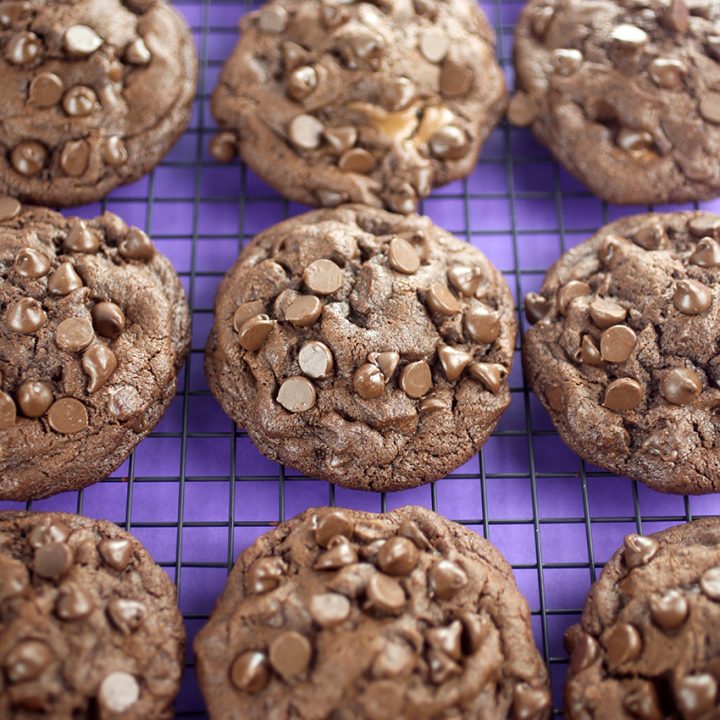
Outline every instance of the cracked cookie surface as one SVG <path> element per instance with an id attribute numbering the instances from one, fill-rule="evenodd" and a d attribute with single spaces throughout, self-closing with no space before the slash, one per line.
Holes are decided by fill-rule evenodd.
<path id="1" fill-rule="evenodd" d="M 516 94 L 510 104 L 508 118 L 517 125 L 530 125 L 540 141 L 547 145 L 562 164 L 603 199 L 617 203 L 650 204 L 704 199 L 720 195 L 720 36 L 718 32 L 720 5 L 716 0 L 645 0 L 629 3 L 612 0 L 530 0 L 517 23 L 515 39 Z"/>
<path id="2" fill-rule="evenodd" d="M 0 198 L 0 499 L 28 500 L 67 490 L 80 489 L 106 476 L 123 462 L 137 443 L 153 429 L 176 394 L 176 376 L 189 346 L 189 311 L 183 288 L 169 260 L 156 251 L 146 233 L 130 227 L 110 212 L 90 221 L 66 217 L 45 208 L 22 206 L 11 198 Z"/>
<path id="3" fill-rule="evenodd" d="M 70 3 L 56 0 L 0 1 L 0 96 L 4 99 L 0 111 L 0 194 L 8 194 L 27 201 L 56 206 L 75 205 L 101 199 L 117 185 L 132 182 L 151 170 L 165 155 L 189 123 L 197 73 L 197 59 L 190 29 L 166 0 L 82 0 Z"/>
<path id="4" fill-rule="evenodd" d="M 4 512 L 0 514 L 0 704 L 0 717 L 18 720 L 54 719 L 65 720 L 81 717 L 118 718 L 129 720 L 173 718 L 172 704 L 180 685 L 185 635 L 182 619 L 175 604 L 175 588 L 163 570 L 156 564 L 137 540 L 110 522 L 61 513 Z"/>
<path id="5" fill-rule="evenodd" d="M 528 607 L 515 583 L 510 567 L 491 544 L 471 531 L 423 508 L 407 507 L 383 515 L 333 508 L 311 509 L 264 535 L 240 555 L 210 620 L 195 641 L 200 681 L 213 720 L 242 716 L 249 719 L 310 718 L 440 720 L 540 720 L 551 717 L 548 675 L 532 637 Z"/>
<path id="6" fill-rule="evenodd" d="M 708 518 L 677 526 L 650 536 L 630 535 L 604 568 L 601 577 L 592 588 L 586 601 L 581 623 L 571 628 L 565 636 L 571 658 L 565 697 L 567 718 L 578 720 L 591 717 L 597 720 L 614 720 L 618 718 L 695 720 L 717 718 L 720 673 L 720 519 Z"/>
<path id="7" fill-rule="evenodd" d="M 218 160 L 230 160 L 238 150 L 250 167 L 285 196 L 310 205 L 329 207 L 352 201 L 410 214 L 433 187 L 468 175 L 474 167 L 481 146 L 499 119 L 507 100 L 504 78 L 495 58 L 494 34 L 480 8 L 471 0 L 380 0 L 376 2 L 327 2 L 323 0 L 273 0 L 241 20 L 242 37 L 225 66 L 213 98 L 213 112 L 223 131 L 210 145 Z"/>
<path id="8" fill-rule="evenodd" d="M 216 298 L 215 323 L 206 347 L 206 371 L 211 389 L 227 413 L 247 431 L 262 454 L 306 473 L 351 487 L 380 491 L 412 487 L 441 477 L 465 462 L 482 446 L 510 401 L 507 377 L 512 364 L 516 327 L 512 297 L 503 278 L 482 253 L 419 216 L 403 216 L 359 205 L 314 211 L 280 223 L 254 238 L 225 277 Z"/>
<path id="9" fill-rule="evenodd" d="M 602 228 L 594 237 L 569 251 L 549 270 L 539 294 L 531 293 L 525 300 L 527 318 L 534 323 L 524 338 L 523 359 L 529 385 L 547 408 L 563 440 L 584 459 L 661 491 L 683 493 L 717 492 L 720 487 L 720 371 L 716 345 L 720 324 L 720 217 L 702 211 L 661 214 L 645 214 L 621 219 Z"/>

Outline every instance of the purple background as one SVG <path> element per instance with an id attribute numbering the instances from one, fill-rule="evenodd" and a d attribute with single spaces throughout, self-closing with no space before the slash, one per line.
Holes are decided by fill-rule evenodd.
<path id="1" fill-rule="evenodd" d="M 177 705 L 179 717 L 205 717 L 204 705 L 195 678 L 190 642 L 208 615 L 239 552 L 274 523 L 313 505 L 333 503 L 374 512 L 412 503 L 430 507 L 486 536 L 505 554 L 530 605 L 536 640 L 551 667 L 555 707 L 560 709 L 567 659 L 561 642 L 564 631 L 577 618 L 589 585 L 627 532 L 652 531 L 701 515 L 720 513 L 719 496 L 685 498 L 659 494 L 584 463 L 559 440 L 544 410 L 525 387 L 518 353 L 511 377 L 512 404 L 481 453 L 446 479 L 411 491 L 382 495 L 336 488 L 265 460 L 227 418 L 208 391 L 203 371 L 202 351 L 212 319 L 213 298 L 220 279 L 247 239 L 276 221 L 304 210 L 286 201 L 238 163 L 220 167 L 208 158 L 207 145 L 215 127 L 207 104 L 222 65 L 237 37 L 237 19 L 250 5 L 232 0 L 175 0 L 194 30 L 203 66 L 192 126 L 152 175 L 113 193 L 106 201 L 73 211 L 91 217 L 108 208 L 151 233 L 158 247 L 170 257 L 182 277 L 193 309 L 193 351 L 179 379 L 177 399 L 156 429 L 112 477 L 80 493 L 68 493 L 31 504 L 32 509 L 77 512 L 118 522 L 138 537 L 178 585 L 180 607 L 188 622 L 188 667 Z M 566 249 L 578 243 L 607 220 L 646 208 L 619 208 L 603 204 L 556 165 L 526 130 L 510 129 L 504 122 L 489 138 L 473 176 L 435 191 L 423 206 L 434 221 L 482 249 L 504 273 L 516 299 L 539 287 L 546 268 Z M 498 52 L 512 86 L 511 49 L 512 31 L 521 3 L 497 2 L 482 5 L 498 31 Z M 25 507 L 5 502 L 1 509 Z M 720 209 L 718 201 L 703 206 Z"/>

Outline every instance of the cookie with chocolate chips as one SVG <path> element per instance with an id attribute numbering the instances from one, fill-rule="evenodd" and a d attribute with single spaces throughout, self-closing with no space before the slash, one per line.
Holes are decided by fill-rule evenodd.
<path id="1" fill-rule="evenodd" d="M 468 175 L 475 165 L 479 149 L 501 116 L 507 98 L 503 75 L 495 59 L 493 31 L 474 0 L 383 0 L 374 4 L 329 0 L 273 0 L 241 20 L 242 37 L 226 64 L 213 97 L 213 112 L 222 130 L 210 145 L 217 160 L 230 161 L 238 152 L 251 168 L 287 197 L 311 205 L 331 207 L 347 202 L 356 202 L 410 214 L 433 187 Z"/>
<path id="2" fill-rule="evenodd" d="M 548 674 L 533 641 L 527 604 L 515 584 L 511 568 L 493 546 L 478 535 L 423 508 L 405 507 L 383 515 L 331 508 L 311 509 L 264 535 L 241 554 L 210 620 L 194 641 L 200 681 L 213 720 L 241 717 L 256 720 L 272 717 L 367 719 L 543 720 L 551 714 Z"/>
<path id="3" fill-rule="evenodd" d="M 433 225 L 427 217 L 398 215 L 363 205 L 314 211 L 285 221 L 261 233 L 249 244 L 223 281 L 216 300 L 215 321 L 206 349 L 206 371 L 211 389 L 227 413 L 248 432 L 262 454 L 311 475 L 346 486 L 377 491 L 401 489 L 438 479 L 468 460 L 482 446 L 510 401 L 507 377 L 512 363 L 516 328 L 512 297 L 501 275 L 480 251 Z"/>
<path id="4" fill-rule="evenodd" d="M 183 288 L 169 261 L 159 253 L 144 231 L 129 227 L 112 212 L 90 221 L 66 217 L 44 208 L 25 206 L 10 198 L 0 198 L 0 499 L 26 500 L 84 487 L 106 476 L 123 462 L 137 443 L 153 429 L 176 394 L 176 376 L 189 346 L 189 312 Z"/>
<path id="5" fill-rule="evenodd" d="M 720 365 L 715 347 L 720 328 L 720 217 L 702 211 L 661 214 L 647 214 L 621 219 L 602 228 L 596 235 L 568 252 L 549 270 L 539 294 L 532 293 L 525 298 L 526 318 L 535 325 L 525 335 L 523 357 L 528 382 L 549 412 L 563 440 L 584 459 L 661 491 L 696 494 L 720 491 Z"/>
<path id="6" fill-rule="evenodd" d="M 717 717 L 720 691 L 720 520 L 708 518 L 677 526 L 650 536 L 630 535 L 604 568 L 602 575 L 591 590 L 585 604 L 581 623 L 569 629 L 565 639 L 571 658 L 565 697 L 566 717 L 575 720 L 591 717 L 597 720 L 614 720 L 618 718 L 703 720 Z"/>
<path id="7" fill-rule="evenodd" d="M 720 4 L 715 0 L 641 0 L 635 3 L 618 0 L 530 0 L 519 18 L 515 38 L 516 93 L 509 106 L 508 118 L 519 126 L 531 126 L 538 139 L 547 145 L 562 164 L 603 199 L 617 203 L 663 203 L 704 199 L 720 195 Z"/>
<path id="8" fill-rule="evenodd" d="M 0 512 L 0 717 L 22 720 L 84 717 L 140 719 L 173 717 L 172 704 L 180 686 L 185 636 L 182 620 L 175 603 L 175 588 L 167 576 L 136 539 L 109 522 L 60 513 Z"/>
<path id="9" fill-rule="evenodd" d="M 68 3 L 57 0 L 1 1 L 0 8 L 0 193 L 42 204 L 68 206 L 99 200 L 120 184 L 132 182 L 151 170 L 164 156 L 189 123 L 198 67 L 193 40 L 188 26 L 165 0 L 76 0 Z"/>

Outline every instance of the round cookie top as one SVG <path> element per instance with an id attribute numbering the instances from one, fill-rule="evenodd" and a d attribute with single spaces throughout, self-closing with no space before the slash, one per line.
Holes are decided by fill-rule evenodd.
<path id="1" fill-rule="evenodd" d="M 650 536 L 629 535 L 610 561 L 588 595 L 581 622 L 567 631 L 566 641 L 571 657 L 565 700 L 567 717 L 573 720 L 590 717 L 600 720 L 681 718 L 687 720 L 717 717 L 720 677 L 720 522 L 714 518 L 694 521 Z"/>
<path id="2" fill-rule="evenodd" d="M 602 228 L 594 237 L 566 253 L 549 271 L 539 294 L 531 293 L 525 300 L 528 319 L 536 324 L 525 334 L 523 360 L 530 385 L 549 411 L 564 441 L 586 460 L 642 482 L 660 491 L 683 493 L 718 492 L 717 466 L 720 461 L 720 369 L 715 342 L 720 331 L 720 303 L 718 295 L 720 276 L 720 217 L 705 212 L 646 214 L 621 219 Z"/>
<path id="3" fill-rule="evenodd" d="M 528 125 L 566 167 L 604 200 L 619 203 L 647 203 L 678 202 L 720 195 L 720 36 L 718 32 L 720 2 L 711 0 L 642 0 L 628 3 L 615 0 L 529 0 L 516 27 L 515 56 L 517 90 L 507 114 L 514 124 Z"/>
<path id="4" fill-rule="evenodd" d="M 0 499 L 26 500 L 69 489 L 78 489 L 105 476 L 123 461 L 137 442 L 151 430 L 174 395 L 176 374 L 185 356 L 189 340 L 189 312 L 182 287 L 168 259 L 157 252 L 147 235 L 109 212 L 94 220 L 68 219 L 48 209 L 23 206 L 11 198 L 0 198 Z"/>
<path id="5" fill-rule="evenodd" d="M 70 2 L 56 0 L 0 1 L 0 137 L 0 192 L 38 203 L 52 205 L 72 205 L 96 200 L 108 194 L 116 185 L 135 180 L 156 165 L 188 124 L 197 73 L 197 61 L 190 29 L 165 0 L 81 0 Z"/>
<path id="6" fill-rule="evenodd" d="M 511 399 L 506 379 L 512 363 L 516 328 L 512 297 L 502 277 L 480 251 L 433 225 L 427 217 L 397 215 L 362 205 L 315 211 L 283 222 L 256 236 L 224 279 L 217 297 L 214 325 L 205 354 L 209 385 L 227 413 L 246 429 L 263 454 L 305 472 L 346 486 L 381 491 L 414 486 L 441 477 L 469 459 L 483 444 Z"/>
<path id="7" fill-rule="evenodd" d="M 474 533 L 423 508 L 407 507 L 383 515 L 329 508 L 309 510 L 260 538 L 240 556 L 215 610 L 195 641 L 200 682 L 212 719 L 242 716 L 251 720 L 292 714 L 296 718 L 438 718 L 538 720 L 551 717 L 547 672 L 533 641 L 527 604 L 517 588 L 509 565 L 492 545 Z"/>
<path id="8" fill-rule="evenodd" d="M 175 605 L 175 587 L 136 539 L 109 522 L 60 513 L 0 512 L 0 705 L 0 716 L 22 720 L 44 717 L 63 718 L 78 717 L 173 718 L 172 703 L 180 685 L 185 636 L 182 619 Z"/>
<path id="9" fill-rule="evenodd" d="M 494 35 L 479 7 L 471 0 L 384 0 L 375 4 L 342 0 L 273 0 L 241 20 L 242 37 L 224 68 L 213 98 L 213 112 L 223 131 L 210 146 L 217 160 L 230 160 L 238 150 L 250 167 L 287 197 L 306 204 L 330 207 L 346 202 L 357 202 L 405 213 L 414 211 L 419 200 L 434 187 L 471 173 L 481 146 L 499 119 L 506 102 L 504 78 L 494 56 Z"/>

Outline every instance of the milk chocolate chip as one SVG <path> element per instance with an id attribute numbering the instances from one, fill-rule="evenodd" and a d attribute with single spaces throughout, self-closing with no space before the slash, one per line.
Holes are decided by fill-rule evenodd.
<path id="1" fill-rule="evenodd" d="M 278 393 L 277 400 L 284 408 L 290 412 L 295 413 L 305 412 L 313 407 L 316 402 L 316 392 L 315 388 L 311 382 L 302 376 L 295 376 L 287 379 L 283 382 Z"/>

